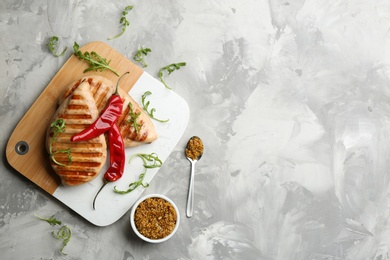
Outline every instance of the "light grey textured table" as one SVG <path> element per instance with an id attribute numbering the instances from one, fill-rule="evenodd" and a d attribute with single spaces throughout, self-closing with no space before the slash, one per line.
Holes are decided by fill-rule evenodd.
<path id="1" fill-rule="evenodd" d="M 368 1 L 355 0 L 347 1 L 279 1 L 134 1 L 42 1 L 3 0 L 0 4 L 0 134 L 3 159 L 0 170 L 0 259 L 390 259 L 390 56 L 390 1 Z M 109 227 L 95 227 L 8 166 L 5 157 L 5 146 L 12 130 L 71 54 L 74 40 L 83 45 L 92 41 L 104 41 L 131 59 L 138 46 L 150 47 L 153 52 L 146 57 L 149 65 L 145 70 L 156 77 L 159 68 L 172 62 L 185 61 L 188 66 L 170 75 L 169 82 L 174 90 L 188 102 L 191 113 L 186 132 L 144 194 L 161 193 L 170 197 L 179 206 L 182 217 L 180 228 L 172 239 L 160 245 L 143 243 L 131 231 L 128 213 Z M 207 152 L 197 165 L 194 217 L 186 219 L 185 210 L 190 164 L 184 157 L 183 148 L 191 135 L 201 136 Z M 45 216 L 55 215 L 71 227 L 74 235 L 65 249 L 67 256 L 61 256 L 58 251 L 61 243 L 50 236 L 53 227 L 34 218 L 33 213 Z M 68 45 L 66 55 L 57 59 L 47 51 L 47 38 L 53 35 L 60 36 L 60 49 Z M 110 42 L 106 39 L 120 31 L 119 20 L 125 5 L 135 5 L 126 18 L 131 22 L 124 35 Z"/>

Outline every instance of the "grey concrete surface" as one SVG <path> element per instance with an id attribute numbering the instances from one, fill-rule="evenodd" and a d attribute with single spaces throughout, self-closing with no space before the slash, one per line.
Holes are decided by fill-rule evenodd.
<path id="1" fill-rule="evenodd" d="M 0 136 L 3 161 L 0 167 L 0 259 L 355 259 L 390 259 L 390 164 L 388 159 L 390 150 L 390 2 L 385 0 L 315 1 L 296 0 L 207 1 L 99 1 L 95 0 L 45 1 L 4 0 L 0 4 Z M 151 48 L 146 71 L 156 77 L 159 68 L 172 62 L 187 61 L 187 66 L 169 77 L 169 82 L 175 91 L 187 101 L 191 112 L 189 124 L 184 135 L 145 193 L 164 193 L 176 202 L 183 216 L 179 230 L 170 241 L 157 245 L 144 243 L 131 232 L 128 213 L 109 227 L 95 227 L 8 166 L 5 157 L 5 147 L 12 130 L 71 54 L 74 40 L 83 45 L 92 41 L 104 41 L 131 59 L 139 45 Z M 194 217 L 184 217 L 190 165 L 184 156 L 183 147 L 192 135 L 201 136 L 207 151 L 197 166 Z M 66 257 L 58 253 L 61 242 L 51 237 L 52 226 L 37 220 L 32 214 L 46 216 L 55 215 L 72 229 L 73 235 L 65 249 Z M 110 41 L 106 39 L 120 31 L 119 20 L 123 9 L 127 4 L 135 7 L 127 16 L 130 25 L 122 37 Z M 58 59 L 49 53 L 45 43 L 52 34 L 60 38 L 59 49 L 69 46 L 66 54 Z"/>

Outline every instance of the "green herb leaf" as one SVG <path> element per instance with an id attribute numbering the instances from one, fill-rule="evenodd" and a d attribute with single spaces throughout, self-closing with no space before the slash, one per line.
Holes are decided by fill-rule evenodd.
<path id="1" fill-rule="evenodd" d="M 57 36 L 53 36 L 49 38 L 49 42 L 46 45 L 54 56 L 57 57 L 59 57 L 64 55 L 67 49 L 67 47 L 63 48 L 65 49 L 60 53 L 56 53 L 57 46 L 58 40 L 59 40 Z"/>
<path id="2" fill-rule="evenodd" d="M 72 236 L 72 232 L 70 228 L 69 227 L 65 225 L 66 226 L 62 226 L 58 232 L 56 234 L 53 230 L 52 234 L 53 236 L 54 237 L 58 239 L 63 239 L 63 243 L 61 248 L 60 249 L 60 253 L 64 255 L 66 255 L 63 251 L 66 246 L 70 240 Z"/>
<path id="3" fill-rule="evenodd" d="M 114 188 L 114 192 L 122 195 L 127 194 L 131 192 L 137 188 L 137 187 L 141 186 L 145 188 L 147 188 L 149 185 L 149 183 L 144 184 L 143 182 L 146 171 L 139 175 L 139 179 L 136 181 L 129 184 L 129 189 L 125 190 L 118 190 L 115 185 Z"/>
<path id="4" fill-rule="evenodd" d="M 144 57 L 145 55 L 146 57 L 148 53 L 152 51 L 151 50 L 150 48 L 143 48 L 141 47 L 134 56 L 135 57 L 133 57 L 135 61 L 140 62 L 143 67 L 147 67 L 149 65 L 145 62 Z"/>
<path id="5" fill-rule="evenodd" d="M 161 161 L 156 153 L 146 154 L 142 153 L 138 153 L 136 154 L 135 154 L 130 158 L 129 163 L 131 162 L 133 158 L 138 157 L 140 157 L 143 161 L 143 165 L 145 169 L 145 171 L 139 175 L 139 176 L 138 180 L 129 184 L 129 189 L 125 190 L 118 190 L 115 185 L 114 189 L 114 192 L 120 194 L 127 194 L 131 192 L 140 186 L 146 188 L 150 185 L 147 183 L 143 183 L 144 179 L 147 169 L 161 167 L 162 165 L 162 161 Z"/>
<path id="6" fill-rule="evenodd" d="M 67 148 L 69 149 L 61 149 L 51 153 L 51 157 L 53 161 L 57 164 L 61 166 L 68 166 L 72 163 L 71 148 Z M 60 153 L 62 153 L 67 155 L 69 162 L 68 164 L 64 164 L 57 161 L 54 156 Z"/>
<path id="7" fill-rule="evenodd" d="M 138 157 L 142 159 L 143 161 L 143 166 L 146 168 L 155 168 L 160 167 L 162 166 L 162 162 L 161 160 L 156 153 L 147 154 L 143 153 L 138 153 L 133 155 L 132 155 L 129 160 L 129 164 L 133 159 L 133 158 Z"/>
<path id="8" fill-rule="evenodd" d="M 54 152 L 52 150 L 52 145 L 57 139 L 57 137 L 59 133 L 63 133 L 65 130 L 66 124 L 64 119 L 60 118 L 51 123 L 50 127 L 53 134 L 52 138 L 49 145 L 49 152 L 50 156 L 54 163 L 61 166 L 67 166 L 71 164 L 72 163 L 71 148 L 58 150 Z M 59 153 L 63 153 L 67 154 L 67 155 L 69 162 L 68 164 L 64 164 L 59 162 L 55 159 L 54 155 Z"/>
<path id="9" fill-rule="evenodd" d="M 130 119 L 127 120 L 128 123 L 134 127 L 136 133 L 138 134 L 139 132 L 139 130 L 142 125 L 137 122 L 137 120 L 141 112 L 135 113 L 131 102 L 129 102 L 129 111 Z"/>
<path id="10" fill-rule="evenodd" d="M 42 217 L 35 214 L 34 215 L 34 216 L 41 220 L 45 221 L 51 225 L 53 226 L 56 225 L 61 225 L 61 221 L 57 220 L 54 216 L 53 214 L 51 217 L 47 218 Z"/>
<path id="11" fill-rule="evenodd" d="M 101 57 L 100 55 L 93 51 L 91 52 L 86 51 L 84 54 L 79 50 L 79 46 L 75 41 L 73 47 L 74 53 L 79 59 L 84 60 L 88 63 L 90 67 L 84 70 L 84 73 L 90 71 L 99 71 L 101 72 L 106 70 L 110 70 L 118 76 L 119 76 L 119 73 L 109 65 L 111 61 L 107 61 L 106 59 Z"/>
<path id="12" fill-rule="evenodd" d="M 166 66 L 160 69 L 158 73 L 158 76 L 160 80 L 164 85 L 166 88 L 171 89 L 165 82 L 163 78 L 164 74 L 164 71 L 167 71 L 169 76 L 173 71 L 178 70 L 183 66 L 186 66 L 186 62 L 181 62 L 179 63 L 174 63 Z"/>
<path id="13" fill-rule="evenodd" d="M 170 119 L 164 120 L 159 119 L 154 116 L 154 112 L 157 110 L 154 108 L 153 108 L 149 111 L 148 111 L 150 103 L 150 101 L 145 102 L 147 96 L 152 94 L 152 92 L 148 91 L 146 91 L 142 96 L 142 101 L 143 109 L 148 113 L 150 117 L 157 121 L 162 122 L 168 122 L 169 120 Z"/>
<path id="14" fill-rule="evenodd" d="M 120 23 L 123 27 L 121 32 L 115 36 L 108 38 L 108 40 L 111 40 L 120 37 L 126 30 L 126 29 L 130 24 L 128 20 L 126 19 L 126 15 L 127 15 L 129 11 L 133 9 L 133 6 L 126 6 L 122 12 L 122 16 L 120 20 Z"/>

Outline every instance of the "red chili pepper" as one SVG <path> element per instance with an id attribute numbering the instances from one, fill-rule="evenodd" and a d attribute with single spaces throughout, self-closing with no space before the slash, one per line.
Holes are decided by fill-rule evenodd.
<path id="1" fill-rule="evenodd" d="M 116 89 L 115 93 L 112 95 L 108 104 L 99 117 L 96 121 L 82 131 L 72 136 L 70 140 L 72 142 L 84 141 L 92 139 L 106 132 L 116 123 L 117 119 L 121 116 L 123 107 L 123 102 L 118 92 L 119 82 L 122 76 L 130 72 L 127 72 L 120 77 L 117 82 Z"/>
<path id="2" fill-rule="evenodd" d="M 109 131 L 110 153 L 110 167 L 106 173 L 104 177 L 104 180 L 111 182 L 115 182 L 117 180 L 123 175 L 125 164 L 125 159 L 124 144 L 123 139 L 118 126 L 115 123 Z"/>
<path id="3" fill-rule="evenodd" d="M 86 128 L 82 131 L 72 136 L 70 140 L 73 142 L 84 141 L 92 139 L 104 133 L 110 129 L 116 122 L 118 118 L 121 114 L 123 106 L 122 98 L 117 94 L 113 94 L 109 101 L 108 105 L 103 111 L 100 117 L 92 124 Z"/>
<path id="4" fill-rule="evenodd" d="M 108 131 L 109 135 L 110 155 L 110 166 L 104 175 L 103 184 L 97 193 L 93 201 L 93 207 L 95 210 L 95 202 L 97 197 L 100 192 L 105 186 L 108 182 L 114 182 L 122 177 L 124 171 L 125 163 L 125 159 L 124 144 L 123 139 L 118 126 L 115 123 Z"/>

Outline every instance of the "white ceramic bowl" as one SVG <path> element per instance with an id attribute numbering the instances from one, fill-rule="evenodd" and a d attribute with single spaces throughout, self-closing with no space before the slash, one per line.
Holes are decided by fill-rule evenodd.
<path id="1" fill-rule="evenodd" d="M 130 223 L 132 228 L 136 235 L 146 242 L 155 243 L 160 243 L 166 241 L 174 235 L 177 230 L 179 226 L 180 220 L 180 216 L 179 211 L 177 207 L 174 202 L 167 197 L 163 195 L 159 194 L 150 194 L 145 196 L 144 196 L 137 201 L 133 206 L 130 213 Z M 137 229 L 134 219 L 135 212 L 139 204 L 149 198 L 160 198 L 165 200 L 170 203 L 173 207 L 175 209 L 177 218 L 176 220 L 176 224 L 173 231 L 170 234 L 163 238 L 159 239 L 151 239 L 141 234 Z"/>

